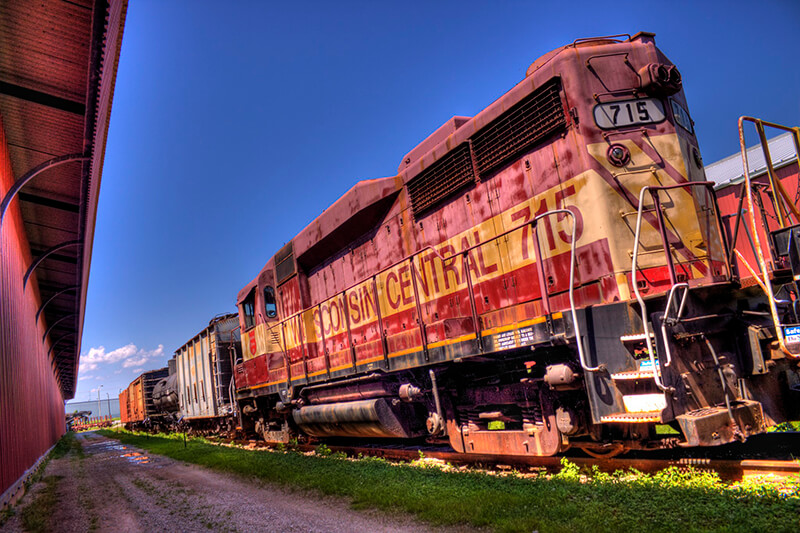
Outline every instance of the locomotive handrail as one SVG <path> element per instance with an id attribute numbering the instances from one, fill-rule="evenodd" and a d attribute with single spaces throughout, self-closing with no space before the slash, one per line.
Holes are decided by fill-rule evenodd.
<path id="1" fill-rule="evenodd" d="M 675 318 L 671 320 L 679 321 L 683 313 L 689 290 L 689 284 L 685 282 L 681 283 L 678 283 L 672 286 L 669 293 L 666 306 L 666 311 L 662 321 L 661 327 L 662 337 L 664 340 L 664 345 L 666 356 L 666 361 L 664 364 L 665 367 L 670 367 L 672 356 L 670 347 L 667 341 L 666 325 L 670 320 L 669 315 L 672 307 L 672 303 L 678 288 L 684 289 L 675 317 Z"/>
<path id="2" fill-rule="evenodd" d="M 623 34 L 616 34 L 605 36 L 591 37 L 579 38 L 574 40 L 571 46 L 575 46 L 584 42 L 589 42 L 599 40 L 615 40 L 620 37 L 627 37 L 629 42 L 632 38 L 630 34 L 625 33 Z M 626 42 L 624 41 L 616 41 L 619 42 Z"/>
<path id="3" fill-rule="evenodd" d="M 792 128 L 747 116 L 741 116 L 738 122 L 741 153 L 742 158 L 749 217 L 755 253 L 763 278 L 759 284 L 768 296 L 770 312 L 776 332 L 777 339 L 782 352 L 792 357 L 798 356 L 790 352 L 786 346 L 782 325 L 779 318 L 774 294 L 762 248 L 755 216 L 755 207 L 753 203 L 753 194 L 744 133 L 744 121 L 752 122 L 757 128 L 764 153 L 776 214 L 782 228 L 785 223 L 781 207 L 784 203 L 779 201 L 775 195 L 776 185 L 778 190 L 784 197 L 788 196 L 780 181 L 776 179 L 763 128 L 766 126 L 786 131 L 792 132 L 798 157 L 800 158 L 800 128 Z M 800 221 L 800 214 L 792 202 L 786 202 L 797 220 Z M 752 269 L 740 254 L 741 260 L 750 271 L 754 273 Z M 739 217 L 737 217 L 736 228 L 738 231 Z M 770 231 L 765 226 L 765 231 Z"/>
<path id="4" fill-rule="evenodd" d="M 540 269 L 543 268 L 543 258 L 538 249 L 538 237 L 537 224 L 541 219 L 555 215 L 565 215 L 570 217 L 571 223 L 570 270 L 568 295 L 578 351 L 579 361 L 583 370 L 589 372 L 603 371 L 603 365 L 592 367 L 586 360 L 574 298 L 574 291 L 577 225 L 574 212 L 565 208 L 546 211 L 536 216 L 532 219 L 447 257 L 442 256 L 436 248 L 429 245 L 388 266 L 372 276 L 373 286 L 377 296 L 376 276 L 407 261 L 411 262 L 411 271 L 412 283 L 416 288 L 416 283 L 414 258 L 424 252 L 430 251 L 443 262 L 450 261 L 462 256 L 465 262 L 465 271 L 469 272 L 469 252 L 506 236 L 527 226 L 533 226 L 537 253 L 536 261 Z M 482 350 L 480 325 L 470 278 L 467 282 L 468 286 L 475 333 Z M 288 354 L 285 347 L 282 345 L 287 375 L 286 379 L 287 387 L 291 380 L 291 373 L 288 362 Z M 310 307 L 283 319 L 277 325 L 283 326 L 287 320 L 310 309 L 321 306 L 322 302 Z M 385 337 L 381 326 L 381 339 L 384 350 L 384 359 L 388 358 L 388 349 L 385 343 Z M 348 286 L 336 295 L 342 294 L 368 280 L 368 278 Z M 540 290 L 543 301 L 548 298 L 540 273 Z M 330 364 L 325 351 L 324 334 L 323 330 L 323 356 L 328 370 Z M 271 331 L 275 325 L 269 324 L 259 312 L 263 324 Z M 418 309 L 420 328 L 424 329 L 421 315 Z M 427 346 L 422 335 L 423 351 L 427 352 Z M 379 313 L 380 303 L 376 298 L 375 306 Z M 304 351 L 304 365 L 306 364 L 305 349 Z M 419 298 L 415 294 L 415 299 L 419 304 Z M 283 335 L 279 336 L 283 342 Z M 347 326 L 349 334 L 349 322 Z"/>
<path id="5" fill-rule="evenodd" d="M 556 214 L 562 213 L 570 216 L 572 223 L 570 261 L 569 292 L 569 297 L 573 326 L 575 330 L 576 342 L 581 366 L 585 371 L 592 372 L 596 372 L 604 370 L 602 364 L 595 367 L 589 366 L 586 361 L 577 313 L 574 301 L 574 271 L 576 255 L 576 234 L 577 224 L 574 213 L 568 209 L 556 209 L 545 212 L 535 217 L 531 222 L 534 226 L 542 218 Z M 543 258 L 537 257 L 538 261 L 543 262 Z M 537 234 L 537 244 L 538 242 L 538 232 Z"/>
<path id="6" fill-rule="evenodd" d="M 577 313 L 574 301 L 574 270 L 576 254 L 576 235 L 577 225 L 574 213 L 568 209 L 553 209 L 537 215 L 533 219 L 495 236 L 490 239 L 474 245 L 444 259 L 439 252 L 431 246 L 422 249 L 400 262 L 381 271 L 387 270 L 406 260 L 411 259 L 413 264 L 413 257 L 429 249 L 443 261 L 450 260 L 462 255 L 469 261 L 468 253 L 473 250 L 505 236 L 528 225 L 533 226 L 538 250 L 538 233 L 536 229 L 538 221 L 546 217 L 559 214 L 569 215 L 572 223 L 571 236 L 569 288 L 568 292 L 571 312 L 581 367 L 586 371 L 595 372 L 603 370 L 602 364 L 592 368 L 586 361 L 581 338 L 580 326 L 577 317 Z M 540 278 L 540 288 L 543 300 L 547 298 L 546 288 L 541 286 L 543 281 Z M 475 316 L 476 335 L 480 338 L 479 324 Z M 543 266 L 543 257 L 537 252 L 537 263 Z M 474 295 L 470 298 L 474 315 Z M 472 286 L 470 281 L 468 285 L 470 291 Z M 468 271 L 468 264 L 464 265 Z"/>
<path id="7" fill-rule="evenodd" d="M 665 386 L 661 380 L 660 369 L 656 363 L 654 349 L 649 328 L 645 302 L 639 290 L 637 281 L 639 245 L 643 215 L 644 197 L 647 192 L 651 190 L 658 218 L 659 228 L 664 246 L 671 282 L 674 288 L 677 282 L 671 255 L 669 251 L 669 245 L 662 220 L 663 216 L 658 197 L 658 191 L 701 186 L 707 188 L 713 196 L 713 187 L 715 183 L 711 181 L 700 181 L 696 182 L 687 182 L 665 186 L 645 186 L 640 190 L 631 269 L 631 282 L 636 298 L 641 310 L 645 341 L 647 346 L 649 358 L 653 369 L 654 380 L 658 388 L 664 392 L 671 390 Z M 671 362 L 671 353 L 668 352 L 666 366 Z M 671 289 L 668 304 L 672 297 Z M 717 218 L 719 218 L 719 210 L 717 209 Z"/>

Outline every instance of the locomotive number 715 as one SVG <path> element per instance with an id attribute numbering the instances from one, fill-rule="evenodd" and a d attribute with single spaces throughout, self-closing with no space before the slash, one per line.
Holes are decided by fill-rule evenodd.
<path id="1" fill-rule="evenodd" d="M 618 101 L 599 104 L 594 108 L 594 120 L 601 129 L 608 129 L 638 124 L 658 123 L 666 119 L 662 101 L 652 98 Z"/>

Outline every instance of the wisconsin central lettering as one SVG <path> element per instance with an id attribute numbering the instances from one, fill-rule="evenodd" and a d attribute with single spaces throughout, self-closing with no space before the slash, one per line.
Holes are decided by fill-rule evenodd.
<path id="1" fill-rule="evenodd" d="M 355 327 L 371 323 L 377 320 L 377 313 L 375 297 L 371 280 L 352 289 L 348 290 L 346 295 L 347 301 L 348 316 L 351 327 Z"/>
<path id="2" fill-rule="evenodd" d="M 540 252 L 545 259 L 569 252 L 573 218 L 578 242 L 588 242 L 584 233 L 591 233 L 591 226 L 584 226 L 583 215 L 575 205 L 569 205 L 567 199 L 575 196 L 586 177 L 575 178 L 524 201 L 486 221 L 408 259 L 315 306 L 290 316 L 281 323 L 280 337 L 276 338 L 261 325 L 250 332 L 242 332 L 245 360 L 265 352 L 282 351 L 281 342 L 288 351 L 306 345 L 311 349 L 324 340 L 338 339 L 348 331 L 376 324 L 381 313 L 385 321 L 416 306 L 418 296 L 420 304 L 426 304 L 468 289 L 468 282 L 475 286 L 533 265 Z M 535 231 L 526 223 L 552 209 L 569 209 L 575 217 L 570 217 L 562 213 L 541 218 Z M 499 237 L 497 228 L 518 228 Z"/>
<path id="3" fill-rule="evenodd" d="M 481 240 L 479 232 L 475 230 L 471 235 L 461 237 L 458 250 L 453 244 L 445 244 L 435 252 L 430 251 L 419 254 L 410 261 L 396 267 L 383 275 L 381 297 L 389 312 L 405 309 L 415 304 L 415 285 L 421 302 L 427 302 L 466 287 L 468 277 L 464 269 L 469 268 L 469 278 L 473 284 L 496 277 L 500 272 L 497 246 L 493 243 L 488 243 L 482 246 L 475 247 Z"/>

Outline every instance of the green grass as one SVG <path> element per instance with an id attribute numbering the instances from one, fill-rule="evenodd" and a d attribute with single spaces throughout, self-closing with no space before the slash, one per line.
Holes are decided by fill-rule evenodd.
<path id="1" fill-rule="evenodd" d="M 768 429 L 769 432 L 783 432 L 800 431 L 800 421 L 787 421 L 776 425 Z"/>
<path id="2" fill-rule="evenodd" d="M 84 452 L 82 447 L 75 437 L 74 432 L 67 432 L 55 445 L 48 456 L 43 460 L 35 473 L 25 482 L 25 493 L 29 492 L 32 486 L 40 481 L 44 482 L 44 487 L 37 493 L 36 497 L 20 510 L 20 518 L 25 532 L 48 532 L 53 530 L 49 521 L 57 501 L 56 493 L 58 482 L 62 476 L 52 476 L 42 477 L 45 469 L 50 460 L 62 458 L 73 452 L 80 459 L 84 458 Z M 16 509 L 10 506 L 0 514 L 0 528 L 16 513 Z"/>
<path id="3" fill-rule="evenodd" d="M 656 427 L 656 435 L 673 435 L 680 436 L 680 432 L 668 425 L 662 424 L 658 424 Z"/>
<path id="4" fill-rule="evenodd" d="M 26 532 L 37 533 L 46 533 L 54 530 L 50 523 L 50 519 L 57 503 L 57 485 L 62 476 L 51 476 L 44 477 L 41 481 L 46 485 L 37 494 L 35 499 L 22 509 L 20 516 L 23 528 Z"/>
<path id="5" fill-rule="evenodd" d="M 185 449 L 180 436 L 146 436 L 107 430 L 101 434 L 170 458 L 286 486 L 350 498 L 353 508 L 374 508 L 387 511 L 411 513 L 432 524 L 443 525 L 467 524 L 502 531 L 576 532 L 627 531 L 771 531 L 797 531 L 800 527 L 800 479 L 783 486 L 753 483 L 734 485 L 723 484 L 716 475 L 692 471 L 686 474 L 672 468 L 659 474 L 623 473 L 580 472 L 576 465 L 564 460 L 561 473 L 551 477 L 497 476 L 475 471 L 444 472 L 440 469 L 391 464 L 381 459 L 369 458 L 353 461 L 326 455 L 307 456 L 293 452 L 252 451 L 218 446 L 193 438 Z"/>
<path id="6" fill-rule="evenodd" d="M 84 452 L 82 447 L 76 438 L 74 432 L 67 432 L 56 444 L 47 460 L 61 458 L 73 451 L 77 457 L 82 458 L 84 457 Z"/>

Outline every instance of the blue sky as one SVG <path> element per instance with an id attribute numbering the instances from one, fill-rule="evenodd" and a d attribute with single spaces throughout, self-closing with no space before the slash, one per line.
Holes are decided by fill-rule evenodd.
<path id="1" fill-rule="evenodd" d="M 235 2 L 134 0 L 129 5 L 110 126 L 95 237 L 76 400 L 86 400 L 100 384 L 113 397 L 141 371 L 162 366 L 171 354 L 219 313 L 235 311 L 235 296 L 276 250 L 360 179 L 394 175 L 402 156 L 453 115 L 474 115 L 521 80 L 529 64 L 544 53 L 583 37 L 647 31 L 656 33 L 656 43 L 680 69 L 704 160 L 709 164 L 738 150 L 737 118 L 744 113 L 792 125 L 800 125 L 800 71 L 796 67 L 797 40 L 800 35 L 800 3 L 793 0 L 758 2 L 509 2 Z"/>

